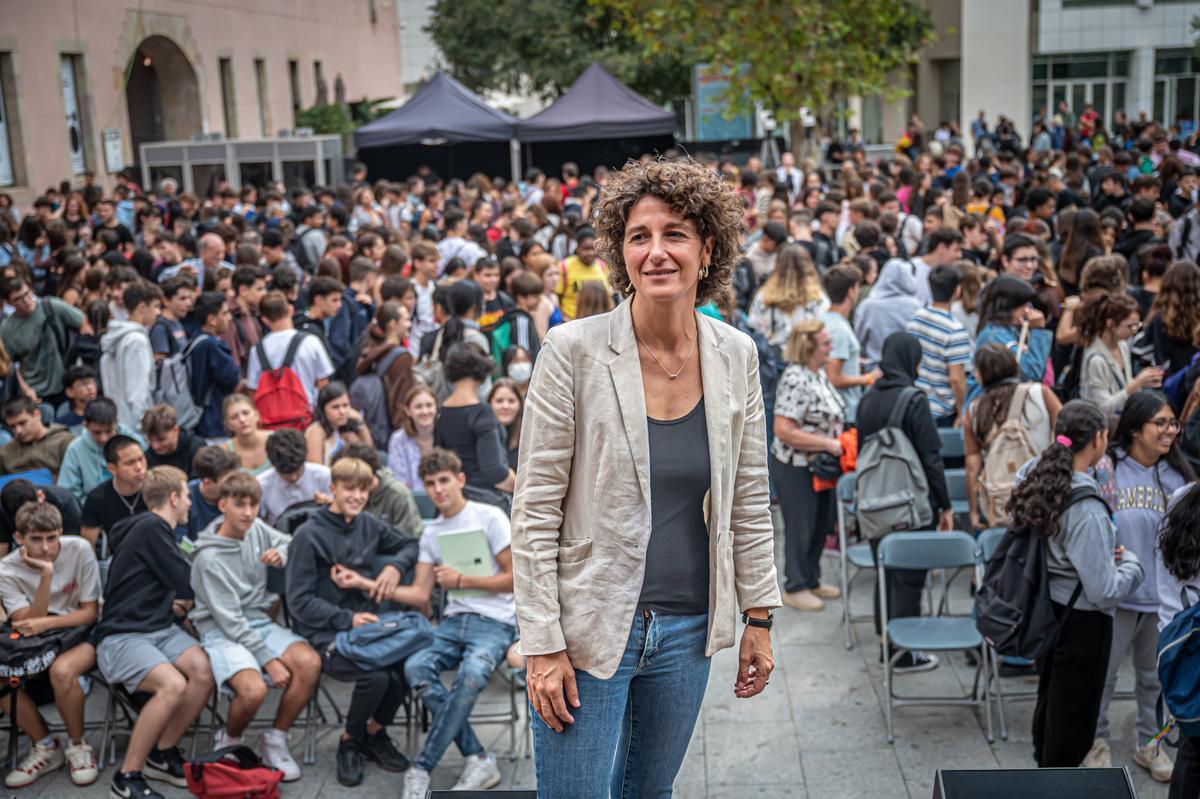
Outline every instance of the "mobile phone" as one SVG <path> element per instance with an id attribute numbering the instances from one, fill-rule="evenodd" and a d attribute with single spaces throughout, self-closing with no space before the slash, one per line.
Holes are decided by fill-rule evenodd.
<path id="1" fill-rule="evenodd" d="M 1169 358 L 1162 363 L 1155 366 L 1165 372 L 1163 373 L 1170 371 L 1171 362 Z"/>

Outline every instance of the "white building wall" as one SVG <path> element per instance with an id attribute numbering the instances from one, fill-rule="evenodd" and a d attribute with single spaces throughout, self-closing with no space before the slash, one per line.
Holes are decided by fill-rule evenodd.
<path id="1" fill-rule="evenodd" d="M 960 128 L 968 138 L 971 124 L 980 109 L 986 110 L 989 121 L 993 124 L 1000 113 L 1016 121 L 1019 131 L 1028 116 L 1031 90 L 1031 62 L 1029 51 L 1031 14 L 1028 0 L 963 0 L 961 30 L 961 79 Z"/>

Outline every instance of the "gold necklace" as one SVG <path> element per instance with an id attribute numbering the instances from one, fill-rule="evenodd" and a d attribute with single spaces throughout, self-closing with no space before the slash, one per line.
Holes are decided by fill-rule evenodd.
<path id="1" fill-rule="evenodd" d="M 640 344 L 646 349 L 656 363 L 668 376 L 671 380 L 675 380 L 682 372 L 687 365 L 694 352 L 696 341 L 698 337 L 698 329 L 696 336 L 692 338 L 690 350 L 678 370 L 673 373 L 659 360 L 651 348 L 643 341 L 634 326 L 635 336 Z"/>

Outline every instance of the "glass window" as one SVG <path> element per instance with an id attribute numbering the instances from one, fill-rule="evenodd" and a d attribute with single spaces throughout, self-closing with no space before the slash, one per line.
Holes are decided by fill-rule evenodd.
<path id="1" fill-rule="evenodd" d="M 225 133 L 227 138 L 236 138 L 238 134 L 237 127 L 234 81 L 233 77 L 231 59 L 222 57 L 219 61 L 219 73 Z"/>
<path id="2" fill-rule="evenodd" d="M 315 163 L 311 161 L 284 161 L 282 165 L 283 171 L 283 179 L 285 186 L 289 191 L 300 188 L 310 188 L 316 185 Z"/>
<path id="3" fill-rule="evenodd" d="M 240 182 L 242 186 L 254 186 L 260 188 L 266 187 L 272 181 L 272 162 L 243 162 L 239 164 Z"/>
<path id="4" fill-rule="evenodd" d="M 1032 74 L 1033 80 L 1038 81 L 1047 79 L 1047 63 L 1042 60 L 1037 60 L 1033 63 Z"/>
<path id="5" fill-rule="evenodd" d="M 1165 120 L 1165 110 L 1166 80 L 1156 80 L 1154 87 L 1153 114 L 1153 119 L 1158 120 Z"/>
<path id="6" fill-rule="evenodd" d="M 1105 83 L 1097 83 L 1092 85 L 1092 104 L 1101 121 L 1108 119 L 1106 100 L 1107 88 Z"/>
<path id="7" fill-rule="evenodd" d="M 158 186 L 163 179 L 168 178 L 175 180 L 180 192 L 184 191 L 183 174 L 183 169 L 181 165 L 168 165 L 164 166 L 153 166 L 149 167 L 149 173 L 152 186 Z"/>
<path id="8" fill-rule="evenodd" d="M 1155 67 L 1155 75 L 1183 74 L 1189 71 L 1190 61 L 1188 50 L 1160 50 L 1156 52 Z"/>
<path id="9" fill-rule="evenodd" d="M 1112 85 L 1112 111 L 1114 112 L 1125 109 L 1125 93 L 1126 85 L 1124 81 L 1114 81 Z"/>
<path id="10" fill-rule="evenodd" d="M 1129 69 L 1129 59 L 1126 54 L 1122 53 L 1114 56 L 1111 75 L 1115 77 L 1128 77 Z"/>
<path id="11" fill-rule="evenodd" d="M 1172 121 L 1191 120 L 1195 119 L 1196 113 L 1195 100 L 1196 80 L 1194 76 L 1176 78 L 1174 116 Z"/>
<path id="12" fill-rule="evenodd" d="M 210 165 L 192 165 L 193 183 L 193 192 L 201 198 L 209 197 L 220 183 L 226 180 L 225 168 L 223 164 L 214 164 Z"/>
<path id="13" fill-rule="evenodd" d="M 1047 106 L 1047 87 L 1044 85 L 1034 85 L 1032 91 L 1033 110 L 1032 112 L 1035 116 L 1042 111 L 1043 107 Z"/>
<path id="14" fill-rule="evenodd" d="M 1070 102 L 1072 111 L 1077 115 L 1083 111 L 1086 100 L 1086 94 L 1087 84 L 1075 84 L 1071 86 L 1071 98 Z"/>

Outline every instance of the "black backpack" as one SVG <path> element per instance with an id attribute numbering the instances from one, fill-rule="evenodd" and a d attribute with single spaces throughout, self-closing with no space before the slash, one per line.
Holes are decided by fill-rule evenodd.
<path id="1" fill-rule="evenodd" d="M 987 565 L 984 578 L 975 596 L 976 628 L 1000 655 L 1040 660 L 1055 643 L 1062 626 L 1082 591 L 1082 583 L 1075 587 L 1062 618 L 1056 619 L 1050 597 L 1046 540 L 1034 533 L 1009 529 L 1004 535 Z M 1086 486 L 1072 489 L 1064 510 L 1088 498 L 1104 501 L 1094 487 Z"/>

